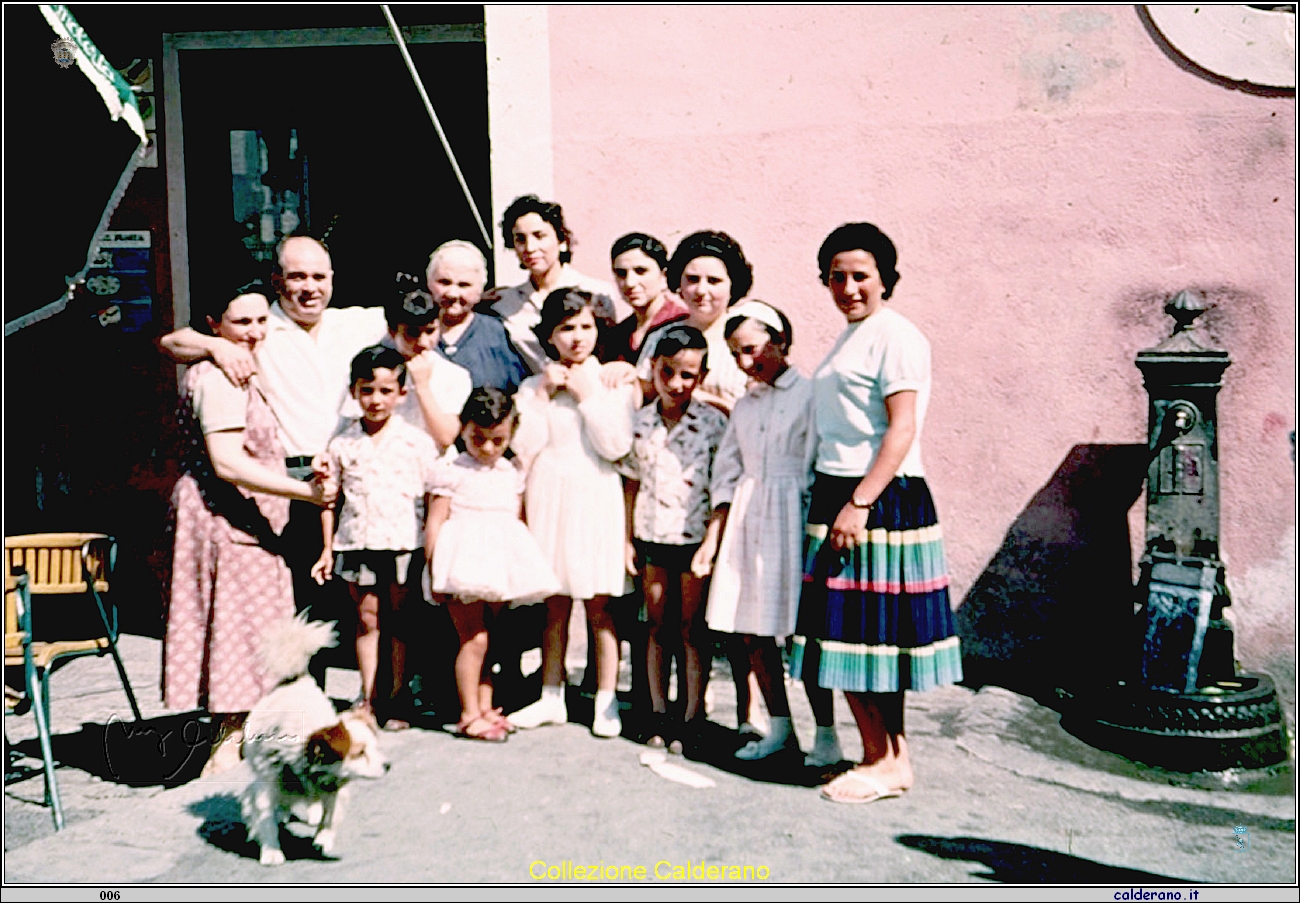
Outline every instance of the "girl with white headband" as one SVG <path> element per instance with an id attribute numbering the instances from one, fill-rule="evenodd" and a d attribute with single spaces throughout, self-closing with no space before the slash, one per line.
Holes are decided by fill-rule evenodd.
<path id="1" fill-rule="evenodd" d="M 738 759 L 759 760 L 788 747 L 797 749 L 777 641 L 794 633 L 802 577 L 802 535 L 816 442 L 811 381 L 789 366 L 787 358 L 792 338 L 792 327 L 783 313 L 763 302 L 749 299 L 732 306 L 725 325 L 726 341 L 739 369 L 750 379 L 749 391 L 737 400 L 715 462 L 710 492 L 715 512 L 705 539 L 691 566 L 699 577 L 714 572 L 705 619 L 712 630 L 739 635 L 772 717 L 767 737 L 750 741 L 735 754 Z"/>

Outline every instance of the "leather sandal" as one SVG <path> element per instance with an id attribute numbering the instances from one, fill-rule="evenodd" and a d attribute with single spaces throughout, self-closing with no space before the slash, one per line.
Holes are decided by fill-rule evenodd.
<path id="1" fill-rule="evenodd" d="M 458 723 L 454 732 L 456 736 L 466 739 L 497 743 L 504 743 L 508 738 L 509 733 L 506 728 L 483 714 L 472 719 Z M 473 730 L 477 725 L 479 729 L 477 731 Z"/>
<path id="2" fill-rule="evenodd" d="M 502 727 L 510 734 L 516 733 L 518 729 L 505 715 L 502 708 L 498 707 L 483 712 L 482 717 Z"/>

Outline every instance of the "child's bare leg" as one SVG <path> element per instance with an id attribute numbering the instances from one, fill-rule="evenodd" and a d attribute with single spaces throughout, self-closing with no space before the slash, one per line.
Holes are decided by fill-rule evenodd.
<path id="1" fill-rule="evenodd" d="M 733 635 L 727 638 L 725 645 L 727 658 L 732 672 L 736 698 L 736 716 L 738 728 L 750 722 L 751 699 L 750 684 L 750 664 L 748 652 L 743 636 Z"/>
<path id="2" fill-rule="evenodd" d="M 384 632 L 389 650 L 390 679 L 388 683 L 388 696 L 390 700 L 398 696 L 405 687 L 406 643 L 396 628 L 401 622 L 400 612 L 404 606 L 407 595 L 407 587 L 395 582 L 389 586 L 389 604 Z"/>
<path id="3" fill-rule="evenodd" d="M 515 726 L 494 703 L 495 683 L 494 666 L 502 659 L 496 646 L 497 627 L 501 613 L 508 605 L 504 602 L 490 602 L 485 604 L 484 620 L 488 630 L 489 647 L 483 663 L 479 684 L 479 704 L 484 717 L 500 725 L 513 733 Z M 492 617 L 489 623 L 488 614 Z"/>
<path id="4" fill-rule="evenodd" d="M 573 600 L 566 596 L 553 596 L 546 600 L 547 620 L 542 643 L 542 694 L 540 699 L 511 715 L 510 720 L 516 727 L 531 728 L 567 721 L 567 709 L 564 694 L 566 680 L 565 663 L 568 635 L 568 626 Z"/>
<path id="5" fill-rule="evenodd" d="M 572 598 L 565 596 L 554 596 L 548 598 L 545 603 L 547 607 L 547 620 L 543 635 L 542 658 L 543 686 L 563 687 L 566 681 L 565 658 L 567 648 L 569 619 L 572 607 Z"/>
<path id="6" fill-rule="evenodd" d="M 771 717 L 790 717 L 790 711 L 788 698 L 785 687 L 784 676 L 780 653 L 773 637 L 746 636 L 744 640 L 749 652 L 749 661 L 751 672 L 756 680 Z"/>
<path id="7" fill-rule="evenodd" d="M 377 592 L 350 582 L 349 587 L 353 600 L 358 605 L 358 620 L 356 642 L 356 651 L 361 682 L 362 700 L 361 707 L 373 713 L 375 700 L 375 685 L 379 654 L 380 628 L 379 622 L 380 600 Z"/>
<path id="8" fill-rule="evenodd" d="M 614 737 L 621 733 L 622 727 L 617 698 L 617 685 L 620 649 L 613 618 L 608 610 L 609 596 L 600 595 L 586 601 L 586 609 L 592 636 L 595 640 L 595 656 L 597 667 L 595 700 L 592 733 L 599 737 Z"/>
<path id="9" fill-rule="evenodd" d="M 667 573 L 663 568 L 648 564 L 645 569 L 644 586 L 644 598 L 648 620 L 646 664 L 650 699 L 653 712 L 662 714 L 667 712 L 667 660 L 661 634 L 665 618 L 668 592 Z"/>
<path id="10" fill-rule="evenodd" d="M 746 720 L 753 724 L 757 724 L 756 717 L 761 716 L 761 711 L 757 711 L 755 707 L 756 703 L 762 696 L 762 690 L 757 676 L 754 672 L 751 665 L 748 669 L 747 687 L 749 702 Z M 771 714 L 770 709 L 768 714 Z"/>
<path id="11" fill-rule="evenodd" d="M 480 682 L 488 647 L 488 637 L 483 620 L 483 602 L 463 602 L 456 600 L 448 603 L 448 611 L 456 629 L 460 644 L 454 668 L 458 693 L 462 707 L 462 722 L 469 722 L 479 717 L 482 713 L 481 705 Z"/>
<path id="12" fill-rule="evenodd" d="M 483 621 L 483 602 L 463 602 L 455 600 L 448 603 L 448 610 L 457 632 L 460 644 L 454 668 L 458 693 L 462 707 L 461 725 L 469 726 L 483 715 L 480 683 L 488 648 L 488 635 Z"/>
<path id="13" fill-rule="evenodd" d="M 752 741 L 736 753 L 737 758 L 745 760 L 756 760 L 765 758 L 789 746 L 793 747 L 797 745 L 794 740 L 788 699 L 785 689 L 781 659 L 774 638 L 748 635 L 742 638 L 745 646 L 748 650 L 752 676 L 756 681 L 765 700 L 771 717 L 770 728 L 766 737 Z"/>
<path id="14" fill-rule="evenodd" d="M 620 650 L 613 619 L 607 609 L 610 596 L 597 596 L 585 602 L 588 619 L 596 642 L 597 690 L 613 692 L 617 687 Z"/>
<path id="15" fill-rule="evenodd" d="M 684 718 L 688 722 L 703 714 L 703 701 L 712 657 L 711 650 L 707 649 L 707 629 L 704 623 L 704 581 L 689 573 L 684 573 L 680 575 L 681 597 L 681 629 L 686 665 L 685 671 L 686 699 Z"/>

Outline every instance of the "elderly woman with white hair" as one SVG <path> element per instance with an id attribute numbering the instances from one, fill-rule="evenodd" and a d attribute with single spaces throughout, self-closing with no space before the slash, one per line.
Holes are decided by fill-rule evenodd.
<path id="1" fill-rule="evenodd" d="M 468 370 L 476 387 L 493 387 L 511 394 L 530 372 L 523 358 L 511 342 L 501 321 L 495 317 L 475 314 L 475 307 L 479 304 L 487 279 L 487 263 L 482 251 L 470 241 L 454 240 L 440 245 L 431 256 L 426 273 L 429 290 L 440 310 L 438 349 L 445 357 Z"/>

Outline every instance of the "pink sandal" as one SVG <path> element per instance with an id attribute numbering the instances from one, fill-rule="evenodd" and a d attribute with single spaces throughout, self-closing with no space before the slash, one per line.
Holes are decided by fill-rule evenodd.
<path id="1" fill-rule="evenodd" d="M 509 733 L 506 728 L 492 720 L 485 714 L 481 714 L 472 719 L 458 723 L 454 732 L 456 736 L 466 739 L 497 743 L 505 743 Z M 477 731 L 471 730 L 477 725 L 483 726 Z"/>
<path id="2" fill-rule="evenodd" d="M 518 728 L 505 716 L 502 708 L 498 707 L 483 712 L 482 717 L 504 728 L 508 733 L 512 734 L 517 732 Z"/>

